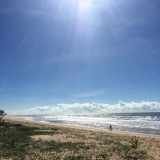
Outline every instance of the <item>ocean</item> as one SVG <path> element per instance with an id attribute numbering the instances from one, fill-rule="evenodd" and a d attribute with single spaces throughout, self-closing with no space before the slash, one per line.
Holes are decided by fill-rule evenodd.
<path id="1" fill-rule="evenodd" d="M 29 120 L 33 120 L 40 121 L 53 123 L 68 124 L 69 124 L 77 126 L 85 126 L 95 128 L 105 129 L 107 130 L 109 129 L 109 125 L 112 125 L 113 130 L 119 131 L 130 132 L 146 134 L 156 135 L 160 135 L 160 112 L 145 113 L 147 112 L 143 113 L 122 113 L 102 114 L 96 114 L 92 115 L 88 114 L 84 115 L 33 115 L 19 116 L 21 115 L 16 116 L 16 115 L 11 117 L 24 118 Z"/>

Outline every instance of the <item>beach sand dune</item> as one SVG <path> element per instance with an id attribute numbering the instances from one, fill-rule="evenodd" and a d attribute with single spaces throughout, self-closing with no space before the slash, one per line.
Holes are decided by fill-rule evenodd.
<path id="1" fill-rule="evenodd" d="M 63 150 L 63 157 L 61 153 L 58 153 L 61 158 L 61 159 L 65 159 L 65 157 L 79 157 L 79 155 L 84 155 L 80 158 L 82 159 L 111 159 L 109 160 L 116 159 L 114 160 L 125 159 L 126 154 L 132 154 L 132 156 L 136 156 L 135 153 L 128 153 L 131 152 L 135 152 L 136 150 L 136 154 L 139 154 L 139 159 L 147 159 L 160 160 L 160 136 L 151 135 L 139 134 L 124 132 L 112 131 L 100 129 L 90 128 L 85 127 L 68 125 L 43 122 L 39 122 L 31 120 L 27 120 L 22 118 L 15 118 L 5 116 L 4 119 L 5 121 L 10 122 L 16 124 L 20 124 L 30 126 L 34 126 L 42 128 L 42 132 L 46 132 L 49 134 L 40 134 L 31 136 L 34 141 L 44 141 L 53 142 L 53 141 L 59 144 L 65 143 L 66 144 L 70 143 L 71 144 L 80 144 L 84 143 L 85 147 L 80 148 L 79 150 L 75 152 L 71 151 L 68 149 Z M 131 140 L 138 140 L 138 148 L 136 149 L 132 149 L 124 151 L 125 150 L 117 151 L 119 150 L 123 148 L 121 147 L 129 146 Z M 58 131 L 56 133 L 52 134 L 52 129 L 50 128 L 57 128 Z M 148 155 L 143 157 L 143 153 L 144 154 Z"/>

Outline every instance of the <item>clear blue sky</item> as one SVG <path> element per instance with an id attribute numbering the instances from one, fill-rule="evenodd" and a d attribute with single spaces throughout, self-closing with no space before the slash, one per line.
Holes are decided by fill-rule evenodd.
<path id="1" fill-rule="evenodd" d="M 128 103 L 145 101 L 160 102 L 160 0 L 147 0 L 143 1 L 137 0 L 125 0 L 121 1 L 115 0 L 29 0 L 0 0 L 0 108 L 6 110 L 18 110 L 36 107 L 37 106 L 50 106 L 58 104 L 89 103 L 102 103 L 113 104 L 117 103 L 121 100 Z"/>

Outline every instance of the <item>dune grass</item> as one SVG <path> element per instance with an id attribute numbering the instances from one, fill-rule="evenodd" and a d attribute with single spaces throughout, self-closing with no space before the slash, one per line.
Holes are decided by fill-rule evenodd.
<path id="1" fill-rule="evenodd" d="M 31 124 L 26 125 L 18 125 L 0 120 L 0 159 L 8 159 L 12 158 L 14 160 L 19 160 L 17 159 L 26 160 L 58 160 L 62 159 L 67 160 L 95 159 L 99 160 L 100 159 L 111 160 L 115 159 L 119 160 L 123 159 L 124 160 L 154 160 L 154 157 L 149 156 L 146 151 L 139 148 L 140 144 L 141 145 L 137 139 L 132 139 L 128 137 L 116 135 L 117 134 L 103 133 L 98 133 L 90 131 L 60 127 L 52 126 L 37 125 L 31 126 Z"/>

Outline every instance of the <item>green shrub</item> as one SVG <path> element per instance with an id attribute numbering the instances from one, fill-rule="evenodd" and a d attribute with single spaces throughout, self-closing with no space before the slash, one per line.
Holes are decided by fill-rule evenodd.
<path id="1" fill-rule="evenodd" d="M 139 145 L 138 139 L 132 139 L 130 140 L 131 148 L 137 149 L 138 147 L 138 143 Z"/>

